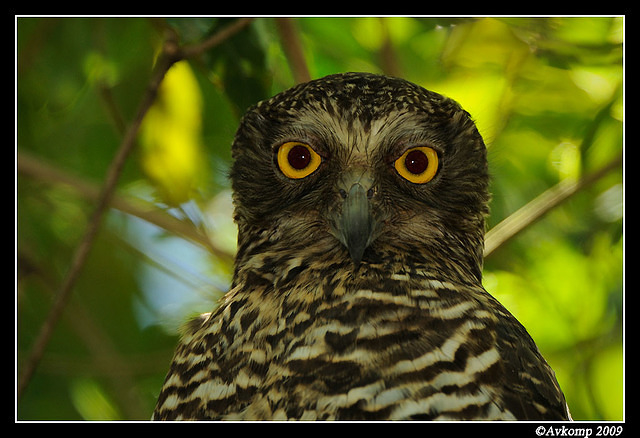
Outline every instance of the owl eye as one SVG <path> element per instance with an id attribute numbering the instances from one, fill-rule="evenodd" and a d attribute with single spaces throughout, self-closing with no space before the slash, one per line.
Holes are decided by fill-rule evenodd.
<path id="1" fill-rule="evenodd" d="M 404 153 L 394 162 L 394 166 L 399 175 L 411 182 L 417 184 L 423 184 L 433 179 L 438 169 L 438 156 L 436 151 L 430 147 L 422 146 L 409 149 Z"/>
<path id="2" fill-rule="evenodd" d="M 320 166 L 322 159 L 310 146 L 299 142 L 286 142 L 280 146 L 277 152 L 277 164 L 285 176 L 292 179 L 301 179 L 311 174 Z"/>

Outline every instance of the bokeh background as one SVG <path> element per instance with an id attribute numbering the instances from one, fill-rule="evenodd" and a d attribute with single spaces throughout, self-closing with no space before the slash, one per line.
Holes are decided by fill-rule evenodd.
<path id="1" fill-rule="evenodd" d="M 488 228 L 517 222 L 522 231 L 501 241 L 495 234 L 485 262 L 484 285 L 526 326 L 555 371 L 576 420 L 624 420 L 624 332 L 623 139 L 623 53 L 624 17 L 486 17 L 444 18 L 419 17 L 258 18 L 199 57 L 176 63 L 164 78 L 154 104 L 145 117 L 134 150 L 125 163 L 114 198 L 60 320 L 24 390 L 16 391 L 16 420 L 149 420 L 181 327 L 190 316 L 212 309 L 229 284 L 236 239 L 229 188 L 230 143 L 245 108 L 302 80 L 345 71 L 368 71 L 400 76 L 457 100 L 473 115 L 488 146 L 493 196 Z M 18 382 L 90 220 L 99 192 L 113 158 L 147 88 L 165 36 L 172 35 L 182 44 L 198 43 L 238 19 L 233 17 L 163 18 L 100 18 L 16 17 L 16 234 L 15 369 Z M 569 193 L 556 203 L 553 193 Z"/>

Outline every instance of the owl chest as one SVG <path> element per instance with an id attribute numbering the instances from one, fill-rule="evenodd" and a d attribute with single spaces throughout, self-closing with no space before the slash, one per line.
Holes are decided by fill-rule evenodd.
<path id="1" fill-rule="evenodd" d="M 410 382 L 418 378 L 422 381 L 431 380 L 444 386 L 464 376 L 469 345 L 473 332 L 483 329 L 483 322 L 469 318 L 463 308 L 448 310 L 449 321 L 436 316 L 436 310 L 424 308 L 415 301 L 385 298 L 364 292 L 348 299 L 322 302 L 311 306 L 270 307 L 274 303 L 262 302 L 260 312 L 249 311 L 252 317 L 237 315 L 226 326 L 231 341 L 218 365 L 230 373 L 226 375 L 233 379 L 238 398 L 235 415 L 242 411 L 242 417 L 287 418 L 303 418 L 305 414 L 329 418 L 343 418 L 351 413 L 356 417 L 398 408 L 397 404 L 410 399 L 419 388 Z M 490 350 L 485 359 L 492 361 L 496 351 Z M 461 318 L 452 318 L 459 313 Z"/>

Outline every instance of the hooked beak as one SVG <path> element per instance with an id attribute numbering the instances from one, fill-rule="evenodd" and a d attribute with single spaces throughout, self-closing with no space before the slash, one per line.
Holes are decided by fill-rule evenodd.
<path id="1" fill-rule="evenodd" d="M 375 240 L 376 222 L 373 216 L 371 208 L 371 203 L 369 189 L 365 187 L 369 185 L 360 180 L 351 185 L 348 190 L 340 191 L 344 199 L 341 212 L 336 218 L 334 224 L 334 232 L 339 241 L 348 249 L 350 256 L 356 265 L 361 262 L 365 249 Z"/>

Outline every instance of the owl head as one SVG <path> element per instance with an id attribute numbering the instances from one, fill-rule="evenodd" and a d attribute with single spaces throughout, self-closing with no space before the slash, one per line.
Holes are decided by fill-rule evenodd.
<path id="1" fill-rule="evenodd" d="M 233 144 L 231 177 L 238 232 L 238 258 L 247 260 L 253 255 L 276 251 L 292 254 L 329 254 L 336 263 L 350 261 L 354 267 L 369 263 L 382 263 L 388 258 L 411 260 L 413 264 L 431 265 L 454 270 L 473 280 L 480 280 L 484 237 L 484 218 L 488 211 L 488 176 L 485 144 L 468 113 L 452 100 L 402 79 L 366 73 L 346 73 L 329 76 L 296 86 L 250 108 L 242 119 Z"/>

